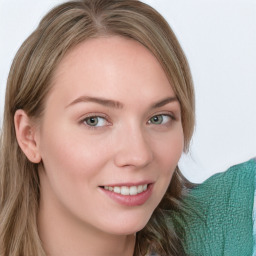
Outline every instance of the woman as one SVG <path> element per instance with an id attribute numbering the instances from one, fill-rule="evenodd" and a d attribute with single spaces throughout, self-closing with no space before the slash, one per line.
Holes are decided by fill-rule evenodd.
<path id="1" fill-rule="evenodd" d="M 85 0 L 68 2 L 57 7 L 44 17 L 36 30 L 22 45 L 15 58 L 9 75 L 6 96 L 3 130 L 1 141 L 0 255 L 75 255 L 179 255 L 225 255 L 236 254 L 229 248 L 237 248 L 239 238 L 241 248 L 237 255 L 249 255 L 251 243 L 250 219 L 252 200 L 248 203 L 243 199 L 253 194 L 255 166 L 254 159 L 225 173 L 212 178 L 204 184 L 192 190 L 190 196 L 184 197 L 192 186 L 180 173 L 177 164 L 182 152 L 188 149 L 194 126 L 194 99 L 193 86 L 187 61 L 177 40 L 167 23 L 156 11 L 145 4 L 134 0 Z M 229 224 L 222 228 L 223 221 L 215 221 L 214 216 L 226 216 Z M 216 193 L 217 188 L 222 188 L 226 180 L 228 185 L 236 184 L 240 185 Z M 242 227 L 246 227 L 239 236 L 232 236 L 226 231 L 231 229 L 234 235 Z M 245 193 L 230 193 L 238 188 L 247 188 Z M 236 245 L 228 247 L 227 236 Z M 224 208 L 220 203 L 227 200 Z"/>
<path id="2" fill-rule="evenodd" d="M 153 252 L 163 255 L 183 255 L 184 251 L 180 237 L 182 229 L 178 222 L 170 229 L 164 217 L 169 211 L 182 212 L 181 199 L 186 181 L 179 172 L 177 164 L 182 152 L 188 149 L 194 125 L 194 99 L 193 86 L 187 61 L 177 40 L 165 20 L 152 8 L 138 1 L 83 0 L 71 2 L 58 6 L 45 16 L 37 28 L 21 47 L 13 62 L 8 81 L 6 96 L 1 155 L 1 255 L 145 255 Z"/>

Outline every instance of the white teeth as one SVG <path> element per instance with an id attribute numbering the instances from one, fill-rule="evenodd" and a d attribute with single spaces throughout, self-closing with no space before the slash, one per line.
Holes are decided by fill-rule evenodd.
<path id="1" fill-rule="evenodd" d="M 138 194 L 138 190 L 136 186 L 134 186 L 130 187 L 130 189 L 129 194 L 132 195 L 137 195 Z"/>
<path id="2" fill-rule="evenodd" d="M 143 191 L 143 187 L 144 186 L 140 185 L 138 187 L 138 193 L 141 193 Z"/>
<path id="3" fill-rule="evenodd" d="M 145 185 L 133 186 L 129 187 L 125 186 L 120 187 L 116 186 L 114 187 L 108 186 L 104 186 L 104 189 L 111 191 L 114 191 L 112 192 L 124 195 L 136 195 L 143 192 L 147 190 L 148 186 L 146 183 Z"/>
<path id="4" fill-rule="evenodd" d="M 125 186 L 122 186 L 121 189 L 121 194 L 124 195 L 129 195 L 129 188 Z"/>
<path id="5" fill-rule="evenodd" d="M 120 194 L 121 192 L 121 188 L 120 187 L 116 187 L 115 185 L 114 190 L 115 191 L 113 192 L 118 193 Z"/>

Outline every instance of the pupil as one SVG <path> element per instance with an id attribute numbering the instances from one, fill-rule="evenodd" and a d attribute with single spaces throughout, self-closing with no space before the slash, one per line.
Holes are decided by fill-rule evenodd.
<path id="1" fill-rule="evenodd" d="M 163 120 L 162 116 L 160 115 L 156 116 L 155 116 L 151 118 L 151 122 L 155 124 L 161 124 Z"/>
<path id="2" fill-rule="evenodd" d="M 89 124 L 94 126 L 97 125 L 97 118 L 93 117 L 90 117 L 88 121 Z"/>

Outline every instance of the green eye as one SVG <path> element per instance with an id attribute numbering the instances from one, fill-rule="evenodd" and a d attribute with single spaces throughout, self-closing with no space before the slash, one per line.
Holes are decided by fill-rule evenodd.
<path id="1" fill-rule="evenodd" d="M 85 118 L 83 122 L 87 125 L 93 127 L 98 127 L 105 126 L 107 123 L 106 119 L 102 117 L 98 116 L 91 116 L 86 118 Z"/>
<path id="2" fill-rule="evenodd" d="M 154 116 L 148 121 L 152 124 L 162 124 L 163 120 L 163 115 L 155 115 L 157 116 Z"/>
<path id="3" fill-rule="evenodd" d="M 85 121 L 87 125 L 92 126 L 96 126 L 98 123 L 98 118 L 96 117 L 88 117 L 90 118 L 86 118 Z"/>
<path id="4" fill-rule="evenodd" d="M 175 120 L 174 117 L 170 116 L 172 115 L 166 114 L 158 114 L 160 115 L 156 115 L 150 118 L 148 122 L 149 124 L 158 125 L 166 125 L 170 123 L 171 123 L 172 120 Z"/>

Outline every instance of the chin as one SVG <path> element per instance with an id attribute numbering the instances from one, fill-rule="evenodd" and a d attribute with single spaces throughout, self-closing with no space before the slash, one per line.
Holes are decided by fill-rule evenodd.
<path id="1" fill-rule="evenodd" d="M 108 232 L 116 235 L 129 235 L 134 234 L 138 232 L 144 228 L 147 224 L 150 218 L 150 217 L 144 216 L 142 218 L 132 217 L 121 220 L 115 219 L 115 223 L 109 223 L 108 227 L 106 226 L 105 225 L 105 229 L 108 230 Z"/>

